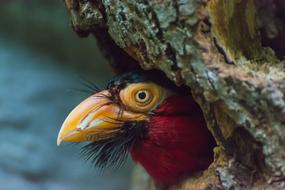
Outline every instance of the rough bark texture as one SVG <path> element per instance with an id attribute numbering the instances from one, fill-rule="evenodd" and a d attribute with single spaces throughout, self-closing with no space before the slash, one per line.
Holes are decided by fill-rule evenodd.
<path id="1" fill-rule="evenodd" d="M 113 67 L 120 71 L 131 69 L 139 65 L 144 69 L 158 69 L 162 71 L 178 85 L 185 84 L 191 87 L 192 94 L 203 110 L 208 126 L 219 145 L 215 150 L 215 160 L 207 170 L 200 174 L 189 178 L 170 188 L 174 190 L 199 189 L 280 189 L 285 188 L 284 182 L 285 178 L 285 82 L 284 63 L 282 59 L 285 54 L 284 44 L 285 3 L 281 0 L 152 0 L 66 0 L 67 7 L 71 14 L 74 29 L 81 35 L 93 34 L 108 57 Z M 134 176 L 136 181 L 130 189 L 137 190 L 151 189 L 141 171 Z"/>

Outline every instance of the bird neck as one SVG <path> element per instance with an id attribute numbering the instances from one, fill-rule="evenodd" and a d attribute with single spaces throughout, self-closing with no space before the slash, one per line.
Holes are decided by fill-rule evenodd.
<path id="1" fill-rule="evenodd" d="M 208 167 L 212 160 L 213 154 L 214 140 L 207 128 L 201 110 L 191 97 L 173 96 L 165 100 L 156 110 L 147 125 L 147 136 L 142 141 L 135 144 L 131 150 L 132 159 L 141 164 L 156 181 L 168 184 L 173 182 L 189 173 L 194 173 Z"/>

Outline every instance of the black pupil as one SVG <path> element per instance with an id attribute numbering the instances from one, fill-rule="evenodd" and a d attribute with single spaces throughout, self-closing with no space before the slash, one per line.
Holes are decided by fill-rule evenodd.
<path id="1" fill-rule="evenodd" d="M 143 100 L 144 99 L 146 98 L 146 93 L 144 92 L 140 92 L 138 95 L 139 98 Z"/>

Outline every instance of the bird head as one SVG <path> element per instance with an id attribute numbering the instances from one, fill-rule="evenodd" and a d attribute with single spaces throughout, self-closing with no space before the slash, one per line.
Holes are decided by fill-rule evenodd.
<path id="1" fill-rule="evenodd" d="M 57 144 L 60 145 L 62 141 L 69 142 L 99 141 L 115 137 L 121 134 L 125 130 L 129 130 L 129 126 L 133 126 L 149 121 L 150 117 L 154 114 L 153 112 L 165 99 L 173 94 L 172 91 L 158 84 L 149 74 L 138 72 L 132 72 L 115 78 L 108 84 L 106 89 L 92 95 L 86 99 L 73 109 L 64 122 L 58 135 Z"/>
<path id="2" fill-rule="evenodd" d="M 83 142 L 87 141 L 91 143 L 84 147 L 83 151 L 98 167 L 111 167 L 122 164 L 128 152 L 132 152 L 133 158 L 144 166 L 149 173 L 155 178 L 161 181 L 169 180 L 171 178 L 175 178 L 186 170 L 193 170 L 188 165 L 176 167 L 174 161 L 168 158 L 180 156 L 183 162 L 191 161 L 188 156 L 198 157 L 198 153 L 205 156 L 203 150 L 209 148 L 208 143 L 212 142 L 203 120 L 201 120 L 201 112 L 196 104 L 191 97 L 182 95 L 176 86 L 159 73 L 147 71 L 149 72 L 132 72 L 121 75 L 115 78 L 109 83 L 105 89 L 90 96 L 73 109 L 64 122 L 58 135 L 57 144 L 59 145 L 63 142 Z M 169 169 L 175 176 L 165 177 L 163 169 L 155 167 L 160 162 L 164 162 L 169 165 Z M 187 151 L 188 146 L 192 146 L 196 146 L 197 152 L 186 154 L 180 152 Z M 159 157 L 157 161 L 152 157 L 156 154 Z M 176 145 L 180 147 L 175 148 L 175 152 L 171 152 Z M 197 138 L 198 133 L 201 133 L 201 138 Z M 208 137 L 210 142 L 206 142 Z M 199 166 L 196 162 L 194 165 Z M 198 125 L 194 127 L 190 125 Z M 153 153 L 153 155 L 145 156 Z M 166 160 L 162 157 L 166 156 Z"/>

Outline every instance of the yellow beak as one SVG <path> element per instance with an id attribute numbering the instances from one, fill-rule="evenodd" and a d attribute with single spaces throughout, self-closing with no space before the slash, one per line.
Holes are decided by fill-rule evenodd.
<path id="1" fill-rule="evenodd" d="M 124 125 L 125 121 L 143 121 L 147 119 L 146 115 L 139 113 L 135 113 L 130 111 L 122 110 L 119 105 L 112 102 L 108 97 L 111 94 L 106 90 L 91 96 L 82 102 L 76 107 L 72 111 L 68 116 L 64 122 L 59 132 L 57 141 L 57 145 L 60 145 L 62 141 L 69 142 L 73 142 L 94 141 L 109 138 L 117 134 Z"/>

